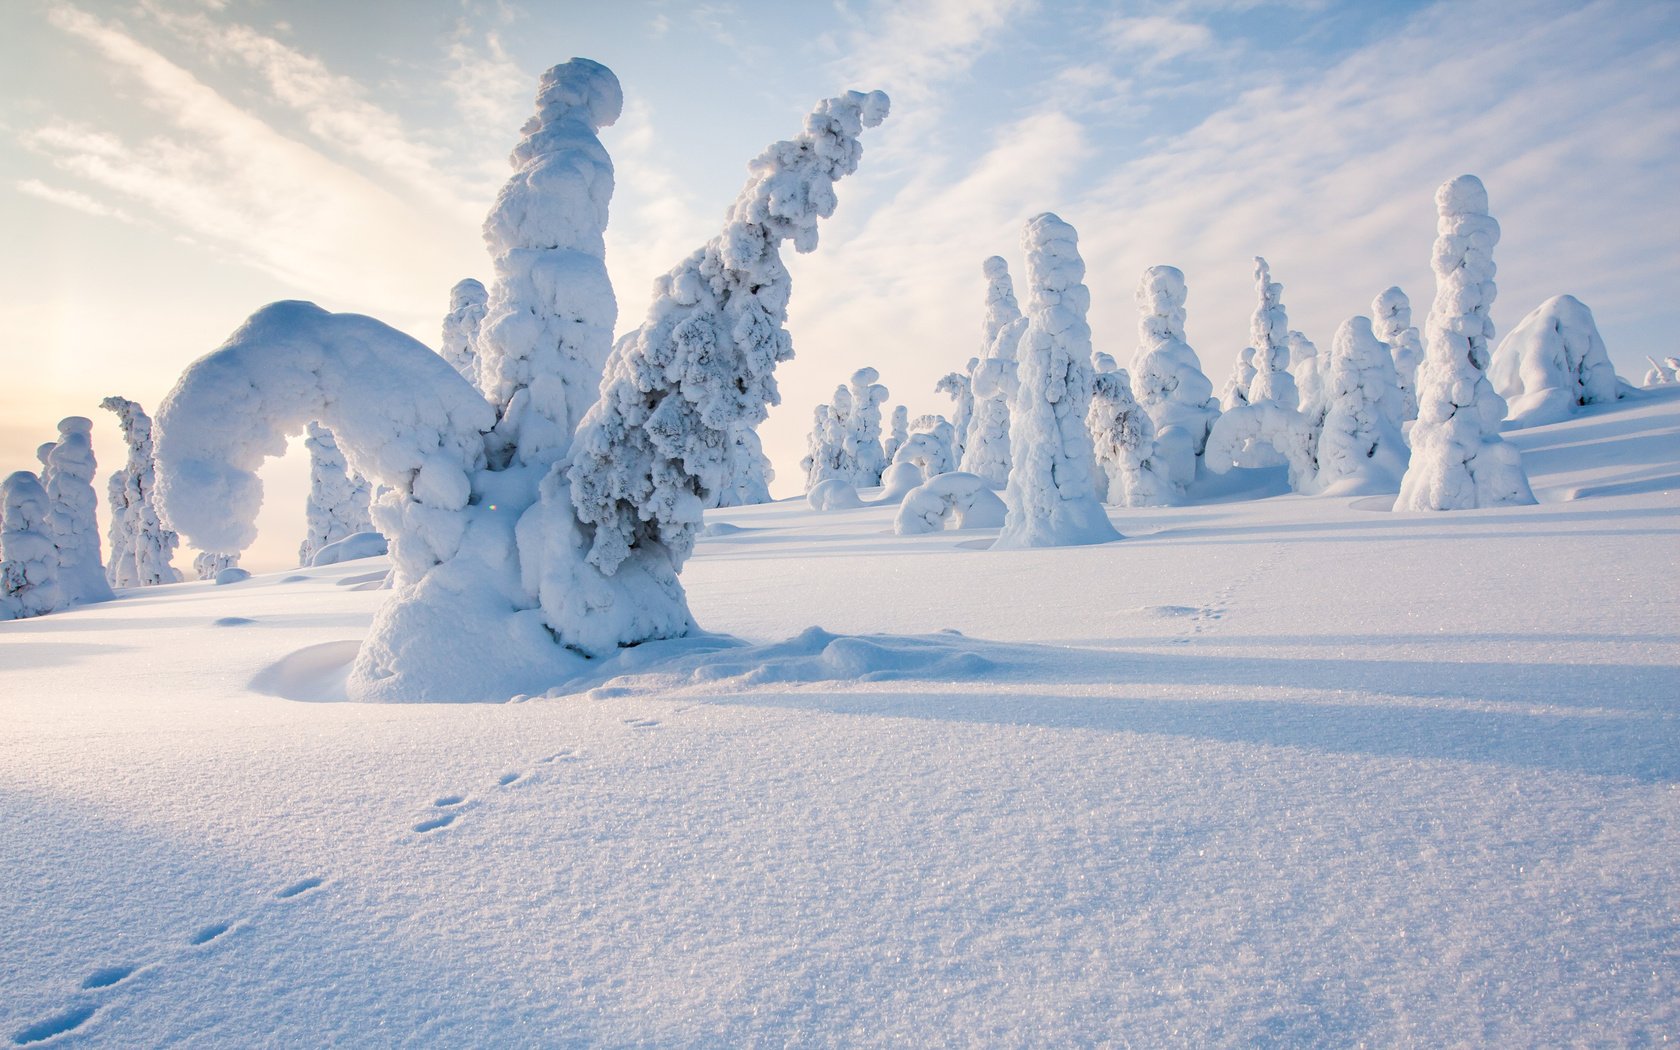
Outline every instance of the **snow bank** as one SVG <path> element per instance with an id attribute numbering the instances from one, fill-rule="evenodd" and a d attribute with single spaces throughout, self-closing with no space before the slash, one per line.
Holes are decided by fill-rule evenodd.
<path id="1" fill-rule="evenodd" d="M 818 511 L 830 511 L 860 507 L 864 505 L 855 486 L 843 479 L 833 478 L 818 483 L 807 494 L 807 502 L 812 509 Z"/>
<path id="2" fill-rule="evenodd" d="M 325 545 L 316 551 L 308 564 L 314 567 L 330 566 L 348 561 L 380 556 L 388 553 L 389 546 L 386 538 L 377 532 L 365 531 L 352 534 Z"/>
<path id="3" fill-rule="evenodd" d="M 1572 295 L 1562 295 L 1546 300 L 1511 330 L 1494 351 L 1487 372 L 1490 383 L 1509 404 L 1508 426 L 1527 427 L 1562 421 L 1584 405 L 1613 401 L 1619 396 L 1621 388 L 1590 309 Z"/>
<path id="4" fill-rule="evenodd" d="M 947 529 L 981 529 L 1002 527 L 1007 509 L 985 479 L 971 473 L 950 472 L 936 476 L 906 494 L 894 521 L 894 532 L 901 535 L 933 533 Z"/>

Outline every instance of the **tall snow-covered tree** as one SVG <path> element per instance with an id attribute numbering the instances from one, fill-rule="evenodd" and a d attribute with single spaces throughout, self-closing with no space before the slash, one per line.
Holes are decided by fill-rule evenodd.
<path id="1" fill-rule="evenodd" d="M 879 383 L 879 372 L 870 366 L 856 371 L 850 379 L 849 398 L 850 410 L 847 420 L 849 432 L 848 449 L 855 462 L 853 484 L 860 487 L 878 486 L 882 472 L 888 464 L 881 441 L 881 407 L 889 395 L 888 388 Z"/>
<path id="2" fill-rule="evenodd" d="M 91 444 L 92 421 L 85 417 L 71 416 L 60 421 L 58 438 L 49 455 L 50 482 L 47 486 L 54 542 L 58 549 L 60 586 L 67 604 L 75 605 L 109 600 L 114 598 L 103 567 L 97 521 L 97 499 L 92 483 L 97 467 Z"/>
<path id="3" fill-rule="evenodd" d="M 1376 335 L 1388 348 L 1396 370 L 1402 394 L 1402 420 L 1407 421 L 1417 419 L 1418 405 L 1416 388 L 1418 368 L 1423 358 L 1423 350 L 1418 331 L 1411 321 L 1412 313 L 1409 299 L 1399 286 L 1391 286 L 1376 297 L 1372 304 L 1373 329 Z"/>
<path id="4" fill-rule="evenodd" d="M 889 463 L 894 462 L 897 451 L 909 437 L 907 407 L 903 405 L 896 405 L 891 414 L 891 427 L 888 437 L 883 440 L 883 451 Z"/>
<path id="5" fill-rule="evenodd" d="M 454 285 L 450 294 L 450 308 L 442 323 L 440 353 L 461 375 L 476 386 L 480 381 L 477 344 L 484 319 L 487 313 L 489 293 L 480 281 L 467 277 Z"/>
<path id="6" fill-rule="evenodd" d="M 979 364 L 979 358 L 971 358 L 963 372 L 950 372 L 939 379 L 935 387 L 936 392 L 946 393 L 954 401 L 953 424 L 957 458 L 960 463 L 965 451 L 974 416 L 975 399 L 973 389 L 973 375 Z"/>
<path id="7" fill-rule="evenodd" d="M 1212 384 L 1202 371 L 1199 359 L 1184 337 L 1188 290 L 1182 271 L 1173 266 L 1157 265 L 1144 270 L 1135 296 L 1139 311 L 1139 346 L 1132 360 L 1133 393 L 1152 419 L 1156 433 L 1156 470 L 1181 489 L 1195 479 L 1197 458 L 1203 454 L 1209 432 L 1219 413 L 1219 403 L 1213 398 Z"/>
<path id="8" fill-rule="evenodd" d="M 1096 461 L 1101 473 L 1100 491 L 1108 504 L 1129 507 L 1164 506 L 1172 502 L 1173 486 L 1156 473 L 1153 460 L 1155 449 L 1153 421 L 1132 396 L 1129 375 L 1125 370 L 1098 370 L 1093 379 L 1093 389 L 1087 421 L 1092 436 Z"/>
<path id="9" fill-rule="evenodd" d="M 1251 341 L 1254 351 L 1253 361 L 1256 373 L 1248 391 L 1248 402 L 1273 401 L 1284 409 L 1293 410 L 1300 406 L 1299 394 L 1293 377 L 1289 370 L 1290 358 L 1286 312 L 1281 302 L 1282 284 L 1272 281 L 1268 263 L 1264 258 L 1256 256 L 1254 260 L 1256 285 L 1259 301 L 1251 321 Z"/>
<path id="10" fill-rule="evenodd" d="M 370 509 L 373 495 L 372 488 L 366 480 L 351 470 L 331 431 L 312 420 L 307 426 L 305 444 L 311 459 L 311 488 L 306 501 L 306 536 L 299 549 L 300 565 L 308 566 L 322 548 L 355 534 L 373 530 Z"/>
<path id="11" fill-rule="evenodd" d="M 148 586 L 179 582 L 183 574 L 171 563 L 180 538 L 162 523 L 154 500 L 156 480 L 151 420 L 137 402 L 114 396 L 104 399 L 100 406 L 117 414 L 128 449 L 127 463 L 112 473 L 107 486 L 111 505 L 108 532 L 111 547 L 107 578 L 115 586 Z"/>
<path id="12" fill-rule="evenodd" d="M 1375 336 L 1369 318 L 1358 316 L 1346 320 L 1337 332 L 1330 357 L 1325 406 L 1316 425 L 1315 460 L 1316 466 L 1315 489 L 1346 495 L 1397 491 L 1409 455 L 1401 433 L 1403 399 L 1389 347 Z"/>
<path id="13" fill-rule="evenodd" d="M 1254 363 L 1254 348 L 1245 346 L 1239 353 L 1234 363 L 1232 373 L 1220 395 L 1220 404 L 1223 411 L 1228 411 L 1249 404 L 1249 391 L 1256 373 Z"/>
<path id="14" fill-rule="evenodd" d="M 982 328 L 982 358 L 971 378 L 971 390 L 975 403 L 959 469 L 979 475 L 998 488 L 1006 484 L 1010 465 L 1010 400 L 1016 362 L 1016 349 L 1024 323 L 1005 260 L 997 255 L 985 260 L 981 269 L 987 281 L 985 311 Z"/>
<path id="15" fill-rule="evenodd" d="M 1074 228 L 1050 212 L 1030 219 L 1023 233 L 1028 279 L 1027 325 L 1019 346 L 1018 382 L 1011 406 L 1011 466 L 1005 496 L 1008 512 L 994 550 L 1098 543 L 1119 538 L 1094 491 L 1096 462 L 1087 421 L 1092 391 L 1092 337 L 1086 320 L 1090 299 Z"/>
<path id="16" fill-rule="evenodd" d="M 68 603 L 59 584 L 59 555 L 54 540 L 49 496 L 35 474 L 20 470 L 8 476 L 0 486 L 0 620 L 30 617 L 57 611 Z"/>
<path id="17" fill-rule="evenodd" d="M 1519 323 L 1499 343 L 1490 360 L 1487 375 L 1494 388 L 1509 404 L 1509 420 L 1513 426 L 1536 426 L 1568 419 L 1582 406 L 1613 401 L 1621 395 L 1621 387 L 1589 307 L 1573 296 L 1563 295 L 1546 300 Z"/>
<path id="18" fill-rule="evenodd" d="M 1396 510 L 1449 510 L 1535 502 L 1517 450 L 1501 439 L 1499 431 L 1507 406 L 1486 377 L 1494 329 L 1489 310 L 1496 294 L 1492 250 L 1499 240 L 1500 228 L 1489 212 L 1486 188 L 1474 175 L 1462 175 L 1443 184 L 1437 192 L 1438 230 L 1432 261 L 1437 283 L 1436 296 L 1425 326 L 1425 357 L 1418 374 L 1419 415 L 1411 433 L 1412 454 L 1396 506 Z"/>

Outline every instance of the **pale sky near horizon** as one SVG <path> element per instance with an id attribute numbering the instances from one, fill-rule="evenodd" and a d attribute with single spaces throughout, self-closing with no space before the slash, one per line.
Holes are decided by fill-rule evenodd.
<path id="1" fill-rule="evenodd" d="M 113 418 L 96 407 L 107 393 L 132 397 L 152 412 L 187 363 L 220 344 L 259 305 L 292 297 L 378 317 L 434 345 L 452 283 L 491 270 L 478 234 L 543 68 L 579 54 L 613 67 L 626 91 L 625 116 L 601 134 L 618 172 L 607 250 L 624 332 L 641 321 L 651 280 L 714 234 L 755 153 L 796 132 L 813 102 L 847 88 L 887 90 L 893 115 L 874 131 L 813 256 L 791 258 L 795 359 L 779 371 L 784 402 L 760 431 L 778 472 L 776 495 L 796 494 L 811 408 L 856 368 L 871 364 L 912 415 L 950 408 L 933 383 L 978 352 L 985 256 L 1003 254 L 1021 283 L 1020 227 L 1031 214 L 1053 210 L 1078 228 L 1092 292 L 1094 344 L 1126 364 L 1137 344 L 1133 290 L 1144 266 L 1170 262 L 1189 280 L 1188 336 L 1217 390 L 1244 344 L 1254 303 L 1251 256 L 1267 256 L 1295 327 L 1327 351 L 1337 325 L 1393 283 L 1410 293 L 1419 326 L 1432 298 L 1433 189 L 1463 171 L 1481 175 L 1502 228 L 1495 319 L 1501 335 L 1544 298 L 1569 291 L 1592 306 L 1619 372 L 1638 383 L 1645 358 L 1680 352 L 1680 3 L 1423 3 L 1227 0 L 1096 3 L 1007 0 L 579 4 L 424 0 L 347 4 L 317 0 L 21 0 L 0 10 L 0 402 L 0 473 L 36 467 L 33 451 L 63 415 L 90 415 L 104 468 L 124 458 Z M 264 473 L 271 485 L 252 568 L 289 565 L 302 534 L 304 460 L 298 450 Z"/>

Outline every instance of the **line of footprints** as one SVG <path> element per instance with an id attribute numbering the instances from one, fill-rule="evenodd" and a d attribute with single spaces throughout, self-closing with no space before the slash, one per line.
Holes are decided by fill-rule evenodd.
<path id="1" fill-rule="evenodd" d="M 186 961 L 223 941 L 231 934 L 252 924 L 253 918 L 208 924 L 192 933 L 167 959 L 133 966 L 109 966 L 96 969 L 81 982 L 70 1006 L 13 1034 L 14 1046 L 34 1045 L 81 1029 L 106 1005 L 107 999 L 149 972 L 160 971 L 171 963 Z M 426 817 L 411 827 L 412 834 L 430 835 L 450 826 L 477 802 L 465 794 L 447 794 L 434 800 Z M 327 878 L 312 876 L 286 885 L 272 894 L 273 906 L 280 906 L 312 893 L 328 883 Z M 494 786 L 498 790 L 524 783 L 530 774 L 515 771 L 502 774 Z M 577 759 L 577 751 L 570 747 L 538 760 L 539 766 Z M 659 726 L 658 720 L 647 718 L 625 718 L 622 722 L 631 729 L 644 730 Z"/>

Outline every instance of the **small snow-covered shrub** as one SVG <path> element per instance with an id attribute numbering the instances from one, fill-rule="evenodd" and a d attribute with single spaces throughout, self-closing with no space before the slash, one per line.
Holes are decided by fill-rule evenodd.
<path id="1" fill-rule="evenodd" d="M 1395 367 L 1402 394 L 1402 421 L 1417 419 L 1418 405 L 1416 387 L 1418 369 L 1423 357 L 1423 349 L 1417 328 L 1411 324 L 1412 311 L 1409 299 L 1399 287 L 1393 286 L 1380 293 L 1372 302 L 1373 329 L 1376 335 L 1388 348 Z"/>
<path id="2" fill-rule="evenodd" d="M 200 552 L 194 557 L 193 566 L 195 578 L 202 581 L 213 581 L 225 570 L 237 566 L 238 555 L 212 552 Z"/>
<path id="3" fill-rule="evenodd" d="M 1589 307 L 1573 296 L 1564 294 L 1544 301 L 1500 341 L 1488 365 L 1488 377 L 1495 390 L 1509 403 L 1508 421 L 1512 427 L 1536 426 L 1568 419 L 1581 406 L 1612 401 L 1620 397 L 1620 385 Z"/>
<path id="4" fill-rule="evenodd" d="M 883 440 L 883 451 L 889 465 L 895 461 L 897 451 L 908 437 L 908 411 L 905 405 L 896 405 L 891 414 L 891 428 L 888 436 Z"/>
<path id="5" fill-rule="evenodd" d="M 1245 347 L 1240 350 L 1234 363 L 1232 373 L 1221 392 L 1220 399 L 1221 408 L 1226 411 L 1249 404 L 1249 394 L 1256 372 L 1254 364 L 1254 347 Z"/>
<path id="6" fill-rule="evenodd" d="M 954 470 L 956 466 L 952 446 L 953 427 L 941 417 L 922 416 L 912 426 L 912 431 L 895 455 L 895 464 L 911 464 L 919 469 L 923 477 L 928 478 Z"/>
<path id="7" fill-rule="evenodd" d="M 907 493 L 894 520 L 894 532 L 901 535 L 931 533 L 949 528 L 960 529 L 996 528 L 1003 525 L 1007 508 L 984 479 L 967 472 L 949 472 L 933 478 Z"/>
<path id="8" fill-rule="evenodd" d="M 388 541 L 378 532 L 365 531 L 349 535 L 322 547 L 316 552 L 308 564 L 315 567 L 329 566 L 348 561 L 384 555 L 388 553 Z"/>
<path id="9" fill-rule="evenodd" d="M 67 599 L 59 584 L 59 554 L 53 539 L 49 496 L 35 474 L 25 471 L 12 473 L 0 486 L 0 619 L 14 619 L 47 614 L 66 607 Z"/>
<path id="10" fill-rule="evenodd" d="M 920 465 L 909 462 L 894 462 L 883 473 L 880 492 L 877 502 L 888 503 L 899 500 L 910 491 L 919 486 L 927 479 Z"/>
<path id="11" fill-rule="evenodd" d="M 1489 214 L 1487 192 L 1477 177 L 1465 174 L 1443 184 L 1437 192 L 1438 234 L 1431 262 L 1437 279 L 1436 297 L 1426 323 L 1426 354 L 1418 375 L 1419 416 L 1410 434 L 1412 452 L 1395 510 L 1449 510 L 1535 502 L 1517 450 L 1500 438 L 1499 429 L 1507 407 L 1486 377 L 1493 327 L 1489 311 L 1496 294 L 1492 250 L 1500 235 L 1499 225 Z"/>
<path id="12" fill-rule="evenodd" d="M 59 436 L 49 454 L 49 480 L 46 487 L 49 498 L 53 540 L 58 550 L 59 582 L 66 604 L 72 605 L 110 600 L 114 597 L 103 566 L 97 520 L 97 498 L 92 483 L 97 467 L 91 444 L 92 420 L 74 415 L 59 421 Z"/>
<path id="13" fill-rule="evenodd" d="M 1300 411 L 1310 416 L 1323 411 L 1327 395 L 1329 360 L 1327 356 L 1320 354 L 1316 346 L 1300 331 L 1292 330 L 1287 333 L 1287 343 L 1289 355 L 1289 370 L 1296 384 Z"/>
<path id="14" fill-rule="evenodd" d="M 769 483 L 775 479 L 775 472 L 763 450 L 756 428 L 742 426 L 731 428 L 727 452 L 723 486 L 717 490 L 708 493 L 705 505 L 709 508 L 717 508 L 755 505 L 771 502 Z"/>
<path id="15" fill-rule="evenodd" d="M 1098 543 L 1119 538 L 1094 494 L 1095 456 L 1086 422 L 1091 396 L 1091 333 L 1086 320 L 1090 299 L 1074 228 L 1050 212 L 1030 219 L 1022 235 L 1028 274 L 1027 324 L 1019 346 L 1018 385 L 1011 406 L 1011 464 L 1005 499 L 1009 511 L 994 550 Z"/>

